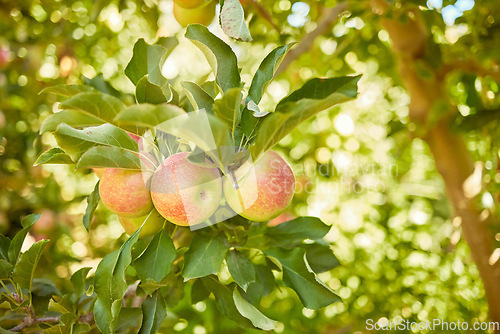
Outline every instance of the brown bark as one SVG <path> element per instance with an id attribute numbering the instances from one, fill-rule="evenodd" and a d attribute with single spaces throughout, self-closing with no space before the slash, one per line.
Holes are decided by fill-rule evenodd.
<path id="1" fill-rule="evenodd" d="M 444 115 L 437 121 L 430 121 L 433 106 L 446 97 L 443 78 L 436 70 L 432 78 L 425 79 L 420 76 L 415 68 L 415 62 L 426 62 L 423 58 L 425 54 L 426 41 L 428 34 L 417 11 L 404 13 L 406 24 L 397 19 L 390 20 L 386 19 L 381 22 L 388 32 L 392 41 L 392 47 L 398 59 L 398 69 L 410 96 L 410 118 L 417 126 L 421 135 L 430 147 L 436 166 L 444 181 L 447 195 L 453 208 L 454 214 L 461 222 L 463 235 L 470 248 L 473 260 L 476 264 L 482 279 L 489 308 L 491 319 L 496 322 L 500 322 L 500 266 L 498 262 L 492 265 L 488 262 L 493 251 L 493 236 L 488 229 L 486 223 L 473 199 L 464 190 L 464 182 L 474 173 L 474 164 L 461 135 L 450 130 L 449 125 L 449 115 L 456 113 L 456 109 L 449 104 L 449 113 Z"/>

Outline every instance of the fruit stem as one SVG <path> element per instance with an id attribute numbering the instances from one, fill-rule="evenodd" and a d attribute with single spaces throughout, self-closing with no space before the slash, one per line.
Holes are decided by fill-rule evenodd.
<path id="1" fill-rule="evenodd" d="M 178 225 L 175 225 L 174 229 L 171 235 L 171 239 L 174 239 L 179 227 Z"/>
<path id="2" fill-rule="evenodd" d="M 239 189 L 239 185 L 238 185 L 236 177 L 234 173 L 234 170 L 228 166 L 227 168 L 228 174 L 229 175 L 231 179 L 233 184 L 233 188 L 236 190 Z"/>

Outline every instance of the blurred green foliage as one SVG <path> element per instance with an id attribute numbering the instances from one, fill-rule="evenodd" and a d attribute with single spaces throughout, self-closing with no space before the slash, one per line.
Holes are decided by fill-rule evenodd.
<path id="1" fill-rule="evenodd" d="M 263 111 L 312 77 L 363 73 L 359 99 L 324 113 L 305 123 L 280 142 L 279 149 L 287 155 L 300 182 L 289 214 L 318 216 L 333 227 L 327 237 L 342 265 L 319 276 L 344 300 L 319 311 L 306 310 L 290 290 L 284 289 L 265 298 L 261 304 L 264 314 L 280 322 L 276 331 L 286 333 L 326 333 L 363 331 L 366 319 L 395 318 L 402 317 L 414 321 L 437 318 L 470 322 L 487 320 L 487 307 L 480 279 L 458 225 L 453 223 L 441 181 L 425 143 L 408 133 L 408 97 L 398 78 L 387 32 L 382 29 L 368 1 L 351 1 L 349 10 L 325 33 L 315 39 L 311 49 L 290 65 L 269 87 L 260 106 Z M 35 276 L 53 279 L 61 291 L 70 289 L 69 276 L 83 266 L 96 267 L 99 260 L 123 243 L 126 237 L 116 218 L 103 208 L 98 209 L 89 234 L 80 222 L 86 206 L 85 197 L 91 192 L 96 181 L 94 174 L 59 166 L 32 167 L 36 157 L 55 141 L 50 134 L 39 135 L 40 123 L 58 107 L 54 96 L 38 94 L 42 88 L 60 83 L 81 83 L 100 74 L 118 90 L 132 94 L 133 87 L 122 71 L 131 58 L 133 42 L 142 37 L 151 42 L 159 36 L 181 36 L 183 31 L 173 18 L 170 1 L 2 1 L 0 9 L 0 232 L 11 237 L 21 228 L 20 217 L 39 211 L 43 215 L 30 234 L 33 239 L 51 238 Z M 461 111 L 455 121 L 457 131 L 463 131 L 474 158 L 483 168 L 483 180 L 486 190 L 478 200 L 483 209 L 495 212 L 500 178 L 498 171 L 498 112 L 500 105 L 498 77 L 458 73 L 448 76 L 447 83 L 451 101 Z M 500 3 L 478 0 L 451 24 L 443 23 L 442 8 L 423 1 L 394 1 L 395 9 L 419 3 L 430 32 L 429 42 L 436 46 L 433 57 L 444 63 L 470 60 L 482 67 L 498 66 L 500 54 Z M 335 5 L 335 1 L 266 1 L 256 6 L 249 1 L 245 5 L 254 44 L 231 42 L 243 68 L 253 69 L 251 73 L 241 73 L 245 83 L 264 56 L 277 45 L 302 39 L 316 27 L 326 9 Z M 191 306 L 188 288 L 186 296 L 168 315 L 162 326 L 164 332 L 197 333 L 238 333 L 242 330 L 234 323 L 222 318 L 210 299 Z M 167 78 L 193 79 L 209 73 L 209 66 L 197 49 L 180 39 L 180 45 L 166 61 L 163 71 Z M 10 326 L 12 319 L 0 317 L 1 326 Z M 500 227 L 491 228 L 500 243 Z M 446 0 L 442 6 L 459 5 Z M 270 14 L 271 20 L 264 18 L 263 9 Z M 218 32 L 215 22 L 210 28 Z M 103 85 L 99 78 L 94 84 Z"/>

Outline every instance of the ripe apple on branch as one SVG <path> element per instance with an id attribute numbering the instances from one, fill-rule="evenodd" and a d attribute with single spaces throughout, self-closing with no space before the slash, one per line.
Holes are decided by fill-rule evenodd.
<path id="1" fill-rule="evenodd" d="M 137 290 L 145 295 L 144 305 L 160 305 L 152 315 L 143 309 L 143 324 L 165 318 L 165 307 L 172 307 L 184 296 L 174 288 L 184 291 L 186 284 L 204 291 L 205 300 L 213 293 L 215 302 L 224 315 L 244 327 L 272 330 L 277 322 L 266 317 L 258 308 L 261 299 L 278 286 L 273 271 L 281 271 L 282 283 L 296 292 L 305 307 L 317 310 L 341 299 L 318 279 L 317 274 L 339 265 L 329 246 L 322 240 L 331 228 L 316 217 L 295 217 L 272 227 L 266 223 L 284 212 L 293 199 L 295 179 L 291 166 L 272 148 L 302 122 L 328 108 L 356 98 L 359 76 L 313 78 L 281 100 L 273 110 L 261 110 L 259 104 L 281 61 L 292 45 L 278 46 L 263 59 L 249 86 L 242 82 L 237 58 L 231 47 L 199 23 L 187 26 L 185 36 L 203 51 L 212 68 L 215 80 L 198 83 L 165 79 L 160 69 L 178 42 L 175 38 L 161 38 L 152 45 L 141 39 L 135 44 L 132 58 L 124 72 L 135 86 L 135 103 L 126 105 L 126 100 L 99 90 L 103 86 L 69 85 L 49 87 L 44 92 L 58 94 L 64 100 L 58 105 L 62 110 L 49 116 L 41 127 L 41 132 L 52 131 L 58 144 L 41 155 L 36 163 L 75 164 L 77 169 L 92 168 L 104 172 L 90 196 L 83 222 L 87 230 L 93 228 L 92 217 L 100 202 L 117 216 L 129 237 L 119 249 L 109 254 L 100 262 L 95 274 L 95 297 L 94 316 L 97 327 L 103 333 L 114 333 L 128 284 L 125 270 L 131 266 Z M 227 0 L 221 8 L 221 17 L 224 32 L 236 33 L 226 19 L 229 14 L 241 10 L 240 2 Z M 212 6 L 215 2 L 193 1 L 181 10 L 195 10 Z M 229 282 L 219 276 L 222 266 L 227 266 L 230 276 Z M 243 41 L 251 36 L 243 29 L 237 29 Z"/>

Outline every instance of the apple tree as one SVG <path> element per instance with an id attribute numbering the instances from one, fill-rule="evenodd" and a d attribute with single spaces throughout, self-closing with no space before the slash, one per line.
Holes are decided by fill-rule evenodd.
<path id="1" fill-rule="evenodd" d="M 428 320 L 499 321 L 498 139 L 498 4 L 490 1 L 451 0 L 275 1 L 195 1 L 86 1 L 4 2 L 0 8 L 0 222 L 2 293 L 0 327 L 10 331 L 83 332 L 193 332 L 250 333 L 265 329 L 288 333 L 366 331 L 366 319 L 423 321 Z M 199 168 L 215 167 L 227 186 L 245 163 L 278 151 L 290 164 L 296 179 L 295 196 L 285 212 L 269 223 L 234 209 L 248 191 L 242 191 L 220 201 L 215 221 L 197 226 L 177 226 L 152 210 L 138 217 L 117 216 L 98 190 L 104 183 L 95 176 L 108 169 L 145 175 L 179 152 L 189 152 L 189 162 Z M 176 126 L 183 116 L 208 123 L 208 127 Z M 207 30 L 191 23 L 208 24 L 217 9 L 218 15 Z"/>
<path id="2" fill-rule="evenodd" d="M 162 64 L 178 43 L 175 38 L 161 38 L 151 45 L 140 39 L 135 44 L 132 58 L 125 69 L 125 74 L 135 86 L 135 97 L 90 84 L 50 86 L 41 93 L 58 95 L 60 111 L 49 116 L 41 125 L 40 133 L 52 132 L 58 145 L 40 155 L 35 164 L 69 164 L 78 169 L 107 168 L 90 195 L 83 223 L 87 230 L 92 228 L 93 214 L 101 199 L 110 210 L 124 217 L 143 217 L 120 247 L 104 257 L 91 278 L 86 278 L 90 268 L 82 268 L 71 276 L 74 292 L 54 297 L 55 289 L 44 292 L 45 307 L 38 308 L 34 301 L 38 288 L 34 288 L 33 272 L 48 241 L 38 241 L 21 254 L 21 246 L 28 232 L 40 215 L 31 215 L 23 220 L 23 230 L 10 239 L 4 237 L 2 243 L 5 256 L 2 260 L 5 295 L 12 309 L 26 309 L 26 317 L 11 331 L 17 331 L 34 326 L 50 326 L 51 331 L 88 331 L 93 321 L 102 333 L 113 333 L 128 325 L 142 333 L 154 333 L 159 329 L 170 309 L 175 309 L 187 293 L 194 304 L 213 295 L 220 313 L 244 327 L 272 330 L 277 323 L 259 311 L 260 300 L 279 286 L 274 273 L 280 273 L 280 283 L 294 290 L 306 308 L 318 309 L 339 301 L 339 297 L 317 277 L 317 273 L 333 269 L 338 263 L 329 246 L 322 241 L 329 229 L 319 218 L 299 217 L 270 228 L 266 223 L 284 210 L 289 203 L 295 187 L 292 171 L 284 160 L 274 153 L 269 161 L 267 152 L 303 121 L 328 108 L 356 97 L 358 76 L 350 76 L 312 79 L 280 101 L 273 111 L 263 111 L 257 106 L 291 44 L 277 47 L 262 60 L 249 86 L 242 83 L 237 58 L 231 47 L 200 24 L 188 25 L 185 36 L 203 52 L 212 67 L 214 80 L 183 81 L 178 92 L 175 80 L 168 80 L 161 73 Z M 270 215 L 261 207 L 250 207 L 226 215 L 227 205 L 218 211 L 220 195 L 212 200 L 215 209 L 206 214 L 208 201 L 183 203 L 184 215 L 190 212 L 202 213 L 202 218 L 182 223 L 167 213 L 176 204 L 155 191 L 163 181 L 162 161 L 168 173 L 173 157 L 182 162 L 174 172 L 176 186 L 211 170 L 226 177 L 229 189 L 247 175 L 234 176 L 249 159 L 257 167 L 261 160 L 270 165 L 278 160 L 288 171 L 288 193 L 265 193 L 266 188 L 256 190 L 259 197 L 254 205 L 275 205 L 272 198 L 286 196 L 280 208 L 271 208 Z M 152 214 L 148 183 L 156 209 L 163 217 L 157 220 L 154 236 L 140 235 Z M 257 174 L 283 183 L 279 176 L 267 175 L 270 167 L 264 166 Z M 199 115 L 205 116 L 208 126 L 199 132 Z M 225 202 L 230 204 L 236 194 L 227 190 Z M 126 297 L 132 294 L 139 301 L 139 305 L 130 304 Z M 222 192 L 222 180 L 219 175 L 214 181 Z M 247 194 L 246 185 L 249 181 L 241 181 L 242 193 Z M 154 173 L 150 180 L 142 180 L 145 173 Z M 213 222 L 197 227 L 211 217 L 215 217 Z M 55 302 L 47 309 L 47 302 L 52 296 Z M 224 29 L 224 12 L 227 2 L 221 8 Z M 230 10 L 242 11 L 239 3 Z M 58 316 L 48 317 L 46 312 L 56 312 Z M 162 125 L 173 120 L 167 131 Z M 177 199 L 186 194 L 177 189 Z M 211 192 L 203 190 L 205 196 L 211 197 Z M 242 15 L 239 24 L 245 26 Z M 229 272 L 221 277 L 221 270 Z"/>

